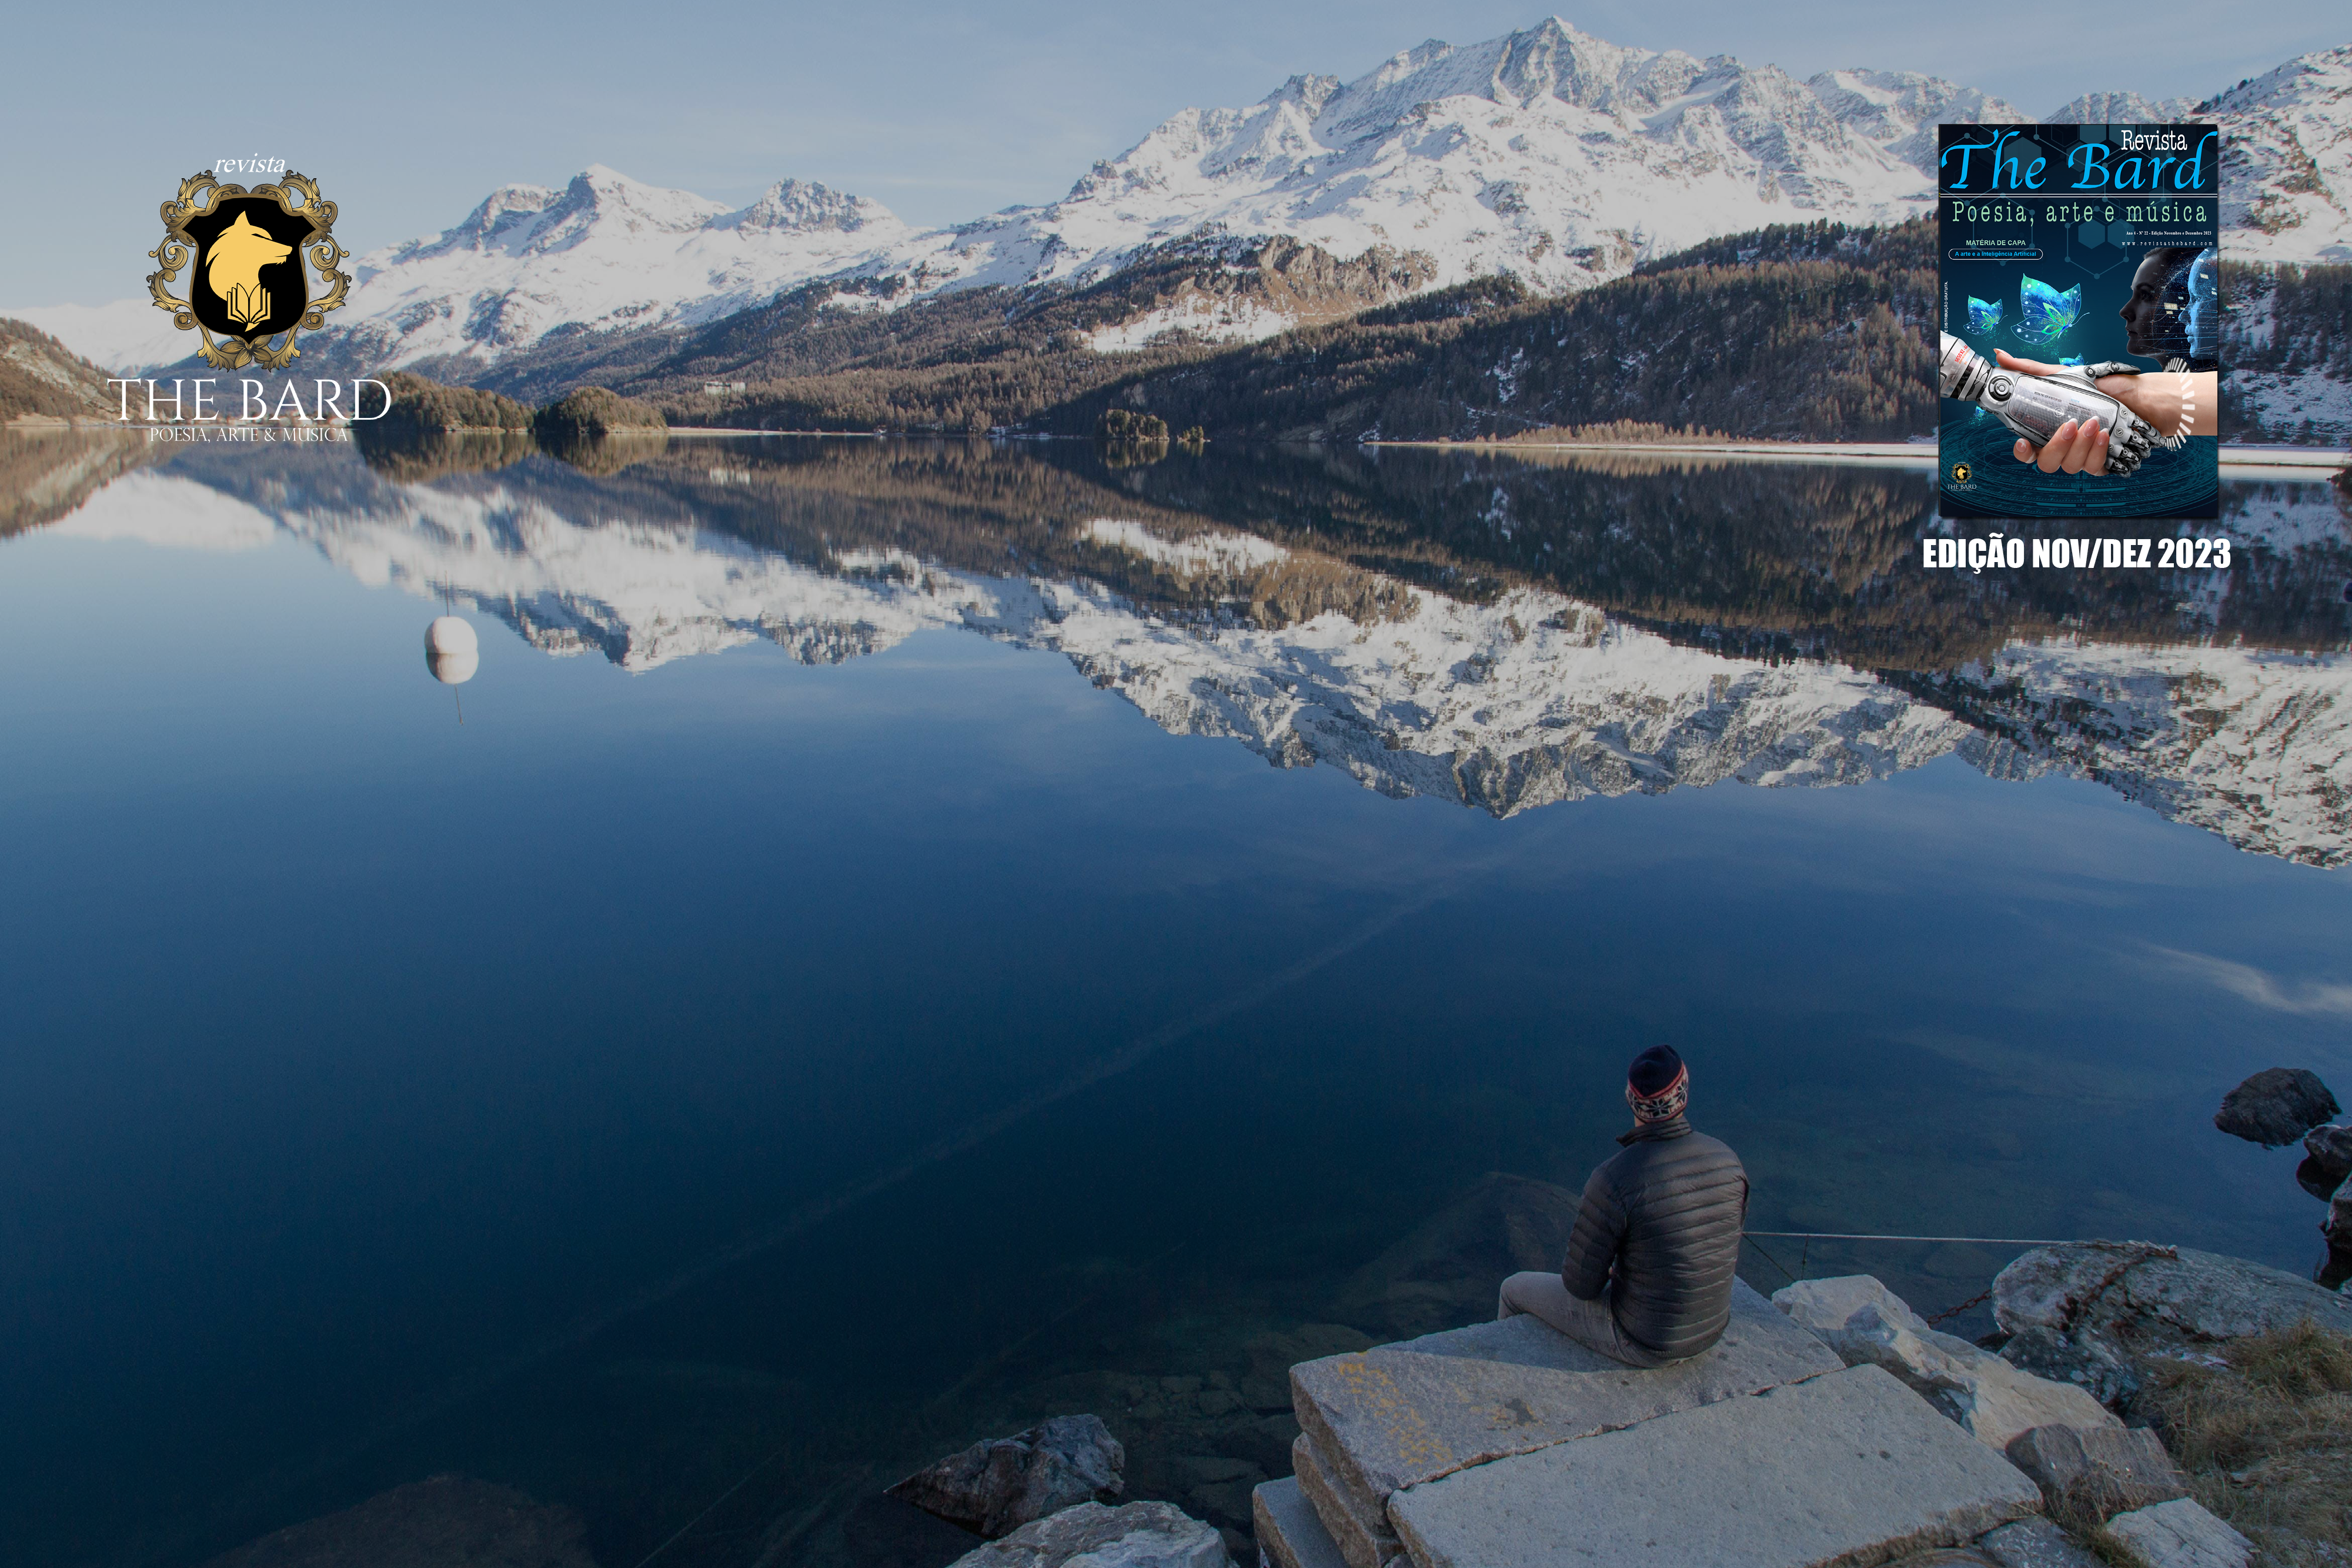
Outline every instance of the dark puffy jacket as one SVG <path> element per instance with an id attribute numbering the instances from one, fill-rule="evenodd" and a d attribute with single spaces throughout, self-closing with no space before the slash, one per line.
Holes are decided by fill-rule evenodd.
<path id="1" fill-rule="evenodd" d="M 1695 1132 L 1680 1115 L 1637 1127 L 1618 1139 L 1625 1148 L 1595 1169 L 1586 1184 L 1561 1272 L 1567 1291 L 1581 1300 L 1598 1300 L 1607 1289 L 1612 1312 L 1622 1333 L 1664 1358 L 1681 1359 L 1712 1347 L 1727 1327 L 1748 1188 L 1744 1168 L 1733 1150 L 1717 1139 Z"/>

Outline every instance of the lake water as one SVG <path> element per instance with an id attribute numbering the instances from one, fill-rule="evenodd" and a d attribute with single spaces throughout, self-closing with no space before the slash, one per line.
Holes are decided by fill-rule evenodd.
<path id="1" fill-rule="evenodd" d="M 9 1563 L 179 1564 L 437 1473 L 475 1476 L 577 1511 L 604 1565 L 929 1562 L 870 1498 L 920 1462 L 1054 1414 L 1093 1409 L 1129 1444 L 1133 1488 L 1245 1528 L 1249 1484 L 1288 1468 L 1280 1370 L 1293 1358 L 1475 1316 L 1591 1166 L 1613 1150 L 1624 1060 L 1664 1039 L 1693 1062 L 1693 1118 L 1743 1154 L 1758 1229 L 2175 1240 L 2308 1270 L 2321 1209 L 2292 1182 L 2293 1159 L 2216 1134 L 2214 1103 L 2249 1071 L 2302 1064 L 2352 1088 L 2352 708 L 2347 521 L 2325 486 L 2277 479 L 2225 486 L 2230 573 L 1921 571 L 1932 495 L 1923 468 L 1515 459 L 1462 452 L 1223 451 L 1122 469 L 1079 447 L 691 440 L 577 468 L 510 452 L 121 448 L 0 435 L 0 1511 Z M 2014 1245 L 1769 1242 L 1743 1260 L 1751 1282 L 1868 1268 L 1932 1312 L 1976 1296 Z M 454 689 L 426 674 L 421 633 L 445 610 L 479 630 L 479 674 Z"/>

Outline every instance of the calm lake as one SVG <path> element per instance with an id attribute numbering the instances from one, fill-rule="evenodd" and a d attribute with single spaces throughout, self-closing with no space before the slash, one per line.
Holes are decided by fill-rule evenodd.
<path id="1" fill-rule="evenodd" d="M 2309 1271 L 2322 1212 L 2273 1153 L 2213 1131 L 2220 1094 L 2254 1069 L 2304 1065 L 2352 1090 L 2352 540 L 2329 487 L 2285 478 L 2224 483 L 2230 571 L 1923 572 L 1927 468 L 1246 449 L 1115 468 L 1081 445 L 686 440 L 574 465 L 494 447 L 159 450 L 0 433 L 0 1559 L 37 1564 L 179 1565 L 433 1475 L 469 1475 L 577 1511 L 602 1565 L 936 1563 L 872 1497 L 930 1458 L 1055 1414 L 1093 1410 L 1129 1446 L 1129 1488 L 1245 1531 L 1251 1484 L 1287 1471 L 1289 1361 L 1476 1317 L 1615 1134 L 1625 1059 L 1664 1039 L 1692 1061 L 1694 1120 L 1744 1155 L 1757 1229 L 2178 1241 Z M 1769 1241 L 1744 1255 L 1751 1283 L 1868 1269 L 1931 1312 L 1977 1295 L 2015 1245 Z M 454 687 L 427 674 L 422 634 L 445 612 L 478 631 L 479 673 Z"/>

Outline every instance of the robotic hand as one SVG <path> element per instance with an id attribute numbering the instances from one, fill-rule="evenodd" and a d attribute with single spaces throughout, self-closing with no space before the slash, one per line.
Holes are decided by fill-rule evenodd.
<path id="1" fill-rule="evenodd" d="M 2178 445 L 2178 438 L 2163 438 L 2146 420 L 2095 385 L 2099 375 L 2134 368 L 2117 365 L 2067 366 L 2048 376 L 2028 375 L 1993 366 L 1951 333 L 1942 333 L 1938 383 L 1943 396 L 1982 406 L 2035 448 L 2045 446 L 2070 420 L 2079 424 L 2095 419 L 2110 433 L 2106 472 L 2116 476 L 2131 474 L 2157 445 Z"/>

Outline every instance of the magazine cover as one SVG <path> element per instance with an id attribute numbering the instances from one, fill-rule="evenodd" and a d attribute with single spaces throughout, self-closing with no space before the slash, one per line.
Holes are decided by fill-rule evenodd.
<path id="1" fill-rule="evenodd" d="M 2219 135 L 2211 124 L 1946 124 L 1939 128 L 1940 388 L 1940 509 L 1946 517 L 2215 517 L 2218 514 L 2217 381 Z"/>

